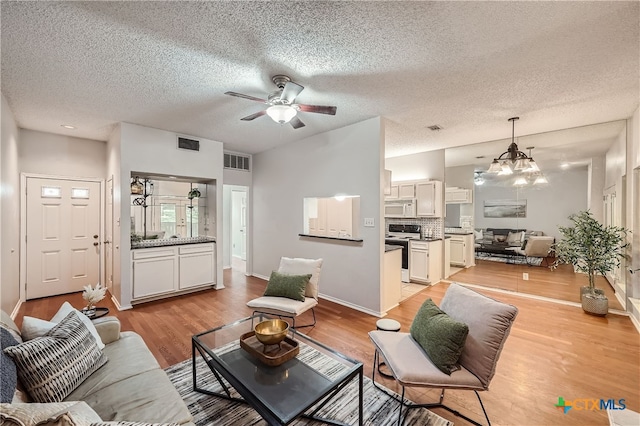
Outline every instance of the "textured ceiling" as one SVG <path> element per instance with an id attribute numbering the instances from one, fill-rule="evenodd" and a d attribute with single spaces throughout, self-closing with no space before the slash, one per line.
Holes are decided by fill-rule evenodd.
<path id="1" fill-rule="evenodd" d="M 509 117 L 519 115 L 518 134 L 532 134 L 628 118 L 639 105 L 640 10 L 637 2 L 143 2 L 1 2 L 1 86 L 20 127 L 105 141 L 116 122 L 124 121 L 222 141 L 229 150 L 252 153 L 377 116 L 384 117 L 387 157 L 510 137 Z M 337 116 L 299 113 L 306 126 L 300 130 L 278 125 L 265 116 L 246 123 L 239 119 L 262 109 L 259 103 L 223 95 L 230 90 L 262 98 L 275 89 L 270 76 L 285 73 L 306 88 L 296 100 L 301 103 L 337 106 Z M 435 133 L 426 128 L 436 123 L 444 129 Z M 61 124 L 75 125 L 77 130 L 65 130 Z"/>

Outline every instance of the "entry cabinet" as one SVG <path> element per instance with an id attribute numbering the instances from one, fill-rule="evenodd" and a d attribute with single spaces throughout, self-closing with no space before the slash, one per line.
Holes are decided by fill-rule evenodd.
<path id="1" fill-rule="evenodd" d="M 169 296 L 196 288 L 215 285 L 216 279 L 215 243 L 204 243 L 162 247 L 138 249 L 132 249 L 132 300 L 136 301 L 153 297 Z"/>
<path id="2" fill-rule="evenodd" d="M 428 241 L 410 240 L 409 255 L 409 275 L 410 281 L 435 284 L 442 279 L 442 240 Z"/>
<path id="3" fill-rule="evenodd" d="M 417 217 L 443 217 L 443 206 L 442 181 L 412 181 L 410 182 L 393 182 L 391 186 L 391 195 L 385 197 L 385 200 L 395 200 L 416 199 L 416 213 Z"/>
<path id="4" fill-rule="evenodd" d="M 474 234 L 469 234 L 467 235 L 451 235 L 450 242 L 450 265 L 461 266 L 467 268 L 475 265 Z"/>

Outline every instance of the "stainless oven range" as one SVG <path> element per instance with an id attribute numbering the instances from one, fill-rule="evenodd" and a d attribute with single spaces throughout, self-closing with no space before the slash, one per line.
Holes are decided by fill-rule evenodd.
<path id="1" fill-rule="evenodd" d="M 398 245 L 402 247 L 402 282 L 409 282 L 409 240 L 414 239 L 421 239 L 421 225 L 389 224 L 388 234 L 385 237 L 385 244 L 394 245 Z"/>

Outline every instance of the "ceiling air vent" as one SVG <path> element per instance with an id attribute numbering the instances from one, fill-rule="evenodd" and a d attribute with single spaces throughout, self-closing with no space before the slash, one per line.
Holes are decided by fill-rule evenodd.
<path id="1" fill-rule="evenodd" d="M 224 153 L 224 168 L 245 171 L 250 171 L 250 157 L 242 155 Z"/>
<path id="2" fill-rule="evenodd" d="M 431 125 L 433 126 L 428 126 L 428 130 L 429 129 L 432 131 L 438 131 L 442 130 L 442 127 L 438 125 Z"/>
<path id="3" fill-rule="evenodd" d="M 190 139 L 181 137 L 178 137 L 178 148 L 183 149 L 195 151 L 199 151 L 200 142 L 197 140 Z"/>

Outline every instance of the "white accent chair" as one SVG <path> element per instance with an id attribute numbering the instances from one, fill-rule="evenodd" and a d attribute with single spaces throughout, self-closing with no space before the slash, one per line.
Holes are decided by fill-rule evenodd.
<path id="1" fill-rule="evenodd" d="M 290 275 L 299 275 L 312 274 L 305 290 L 305 301 L 299 301 L 283 297 L 264 296 L 251 300 L 246 305 L 253 309 L 254 314 L 259 313 L 275 315 L 279 317 L 284 317 L 292 319 L 292 328 L 310 327 L 316 325 L 315 307 L 318 303 L 318 285 L 323 259 L 311 259 L 282 257 L 277 272 Z M 313 322 L 308 324 L 296 326 L 296 318 L 310 310 L 313 316 Z"/>
<path id="2" fill-rule="evenodd" d="M 530 258 L 543 258 L 547 264 L 544 266 L 548 266 L 548 257 L 550 256 L 555 239 L 551 236 L 535 236 L 533 235 L 528 237 L 527 242 L 524 249 L 515 250 L 520 254 L 526 256 L 527 264 L 531 266 Z"/>
<path id="3" fill-rule="evenodd" d="M 460 369 L 448 375 L 436 367 L 419 344 L 409 333 L 382 331 L 372 331 L 368 334 L 375 347 L 373 371 L 372 377 L 374 385 L 383 391 L 375 382 L 375 372 L 381 356 L 386 360 L 386 364 L 392 375 L 402 388 L 402 395 L 399 401 L 400 405 L 398 425 L 403 423 L 402 411 L 404 406 L 408 409 L 423 407 L 441 407 L 478 426 L 480 423 L 443 404 L 445 389 L 464 390 L 473 390 L 479 401 L 488 424 L 491 424 L 478 391 L 488 391 L 489 384 L 495 373 L 497 361 L 518 311 L 516 307 L 490 298 L 453 282 L 447 290 L 439 308 L 455 321 L 467 324 L 469 331 L 459 361 Z M 439 402 L 424 404 L 407 403 L 405 399 L 405 390 L 406 386 L 434 388 L 442 389 Z"/>

